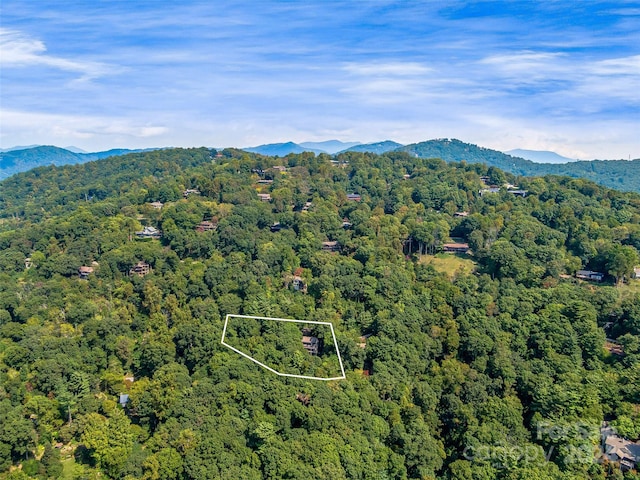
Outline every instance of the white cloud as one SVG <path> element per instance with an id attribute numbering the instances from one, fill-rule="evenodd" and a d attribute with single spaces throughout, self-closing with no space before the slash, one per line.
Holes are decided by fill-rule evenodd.
<path id="1" fill-rule="evenodd" d="M 416 76 L 423 75 L 432 71 L 432 69 L 420 63 L 414 62 L 398 62 L 382 63 L 372 62 L 370 63 L 347 63 L 342 67 L 344 71 L 352 74 L 365 76 L 386 77 L 390 76 L 397 77 Z"/>
<path id="2" fill-rule="evenodd" d="M 89 80 L 115 71 L 114 67 L 100 62 L 82 61 L 65 58 L 48 54 L 46 46 L 41 40 L 32 38 L 18 31 L 0 28 L 0 49 L 2 53 L 0 64 L 3 68 L 12 67 L 43 66 L 80 74 L 80 80 Z"/>
<path id="3" fill-rule="evenodd" d="M 130 119 L 80 115 L 53 114 L 15 110 L 3 110 L 0 120 L 1 132 L 0 138 L 3 145 L 8 145 L 6 138 L 10 138 L 12 142 L 25 141 L 29 139 L 37 139 L 38 143 L 59 145 L 77 142 L 83 148 L 92 149 L 97 146 L 111 148 L 122 145 L 149 146 L 146 142 L 150 139 L 161 140 L 163 135 L 168 133 L 169 129 L 162 125 L 155 125 L 137 121 Z"/>

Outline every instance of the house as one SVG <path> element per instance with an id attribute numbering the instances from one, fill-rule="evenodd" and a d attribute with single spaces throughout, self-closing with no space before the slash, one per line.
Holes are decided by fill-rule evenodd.
<path id="1" fill-rule="evenodd" d="M 480 176 L 480 180 L 483 184 L 487 185 L 490 180 L 490 177 L 486 176 Z"/>
<path id="2" fill-rule="evenodd" d="M 307 211 L 313 206 L 312 202 L 309 201 L 308 200 L 302 208 L 302 211 Z"/>
<path id="3" fill-rule="evenodd" d="M 162 209 L 163 205 L 165 205 L 161 202 L 157 201 L 153 202 L 152 201 L 149 205 L 155 209 L 159 210 Z"/>
<path id="4" fill-rule="evenodd" d="M 124 408 L 129 401 L 129 395 L 127 394 L 120 394 L 119 397 L 119 401 L 118 403 Z"/>
<path id="5" fill-rule="evenodd" d="M 136 236 L 141 239 L 150 238 L 154 239 L 158 239 L 161 238 L 161 232 L 154 227 L 149 226 L 145 226 L 142 231 L 135 232 Z"/>
<path id="6" fill-rule="evenodd" d="M 347 200 L 350 201 L 361 201 L 361 196 L 358 194 L 353 193 L 351 194 L 347 194 Z"/>
<path id="7" fill-rule="evenodd" d="M 469 214 L 469 212 L 463 211 L 461 212 L 455 212 L 454 215 L 456 217 L 467 217 Z"/>
<path id="8" fill-rule="evenodd" d="M 257 184 L 268 185 L 273 184 L 273 180 L 269 179 L 261 179 L 257 181 Z"/>
<path id="9" fill-rule="evenodd" d="M 308 335 L 302 335 L 302 341 L 303 347 L 312 355 L 318 355 L 320 348 L 320 341 L 317 337 Z"/>
<path id="10" fill-rule="evenodd" d="M 599 282 L 603 281 L 605 275 L 599 272 L 586 270 L 578 270 L 575 276 L 579 279 Z"/>
<path id="11" fill-rule="evenodd" d="M 215 223 L 211 221 L 203 220 L 195 227 L 196 232 L 201 232 L 212 231 L 217 229 L 217 223 Z"/>
<path id="12" fill-rule="evenodd" d="M 275 165 L 277 166 L 273 166 L 272 169 L 277 171 L 281 173 L 283 173 L 287 171 L 287 167 L 280 165 Z"/>
<path id="13" fill-rule="evenodd" d="M 501 188 L 494 186 L 486 188 L 480 190 L 479 192 L 481 196 L 488 193 L 499 193 Z"/>
<path id="14" fill-rule="evenodd" d="M 340 247 L 340 246 L 337 241 L 325 241 L 323 242 L 322 243 L 322 249 L 323 251 L 334 252 L 339 251 Z"/>
<path id="15" fill-rule="evenodd" d="M 411 175 L 407 174 L 404 174 L 403 177 L 404 180 L 406 180 L 410 179 Z"/>
<path id="16" fill-rule="evenodd" d="M 303 272 L 303 268 L 297 268 L 294 273 L 292 281 L 292 284 L 295 291 L 299 291 L 303 293 L 307 293 L 307 287 L 306 283 L 302 277 Z"/>
<path id="17" fill-rule="evenodd" d="M 280 231 L 282 228 L 281 224 L 278 222 L 276 222 L 270 226 L 270 231 L 275 233 L 276 232 Z"/>
<path id="18" fill-rule="evenodd" d="M 25 266 L 25 269 L 29 269 L 33 266 L 32 259 L 30 257 L 26 257 L 24 262 Z"/>
<path id="19" fill-rule="evenodd" d="M 188 189 L 184 191 L 183 192 L 183 197 L 186 198 L 191 195 L 200 195 L 201 193 L 199 190 L 195 189 Z"/>
<path id="20" fill-rule="evenodd" d="M 151 266 L 147 263 L 143 261 L 140 261 L 130 269 L 129 274 L 131 276 L 135 274 L 135 275 L 144 276 L 149 273 L 151 272 Z"/>
<path id="21" fill-rule="evenodd" d="M 366 345 L 367 339 L 373 334 L 365 334 L 367 335 L 360 336 L 359 339 L 359 343 L 357 343 L 358 346 L 363 349 L 367 346 Z"/>
<path id="22" fill-rule="evenodd" d="M 634 271 L 632 275 L 632 278 L 640 279 L 640 266 L 636 267 L 634 267 Z"/>
<path id="23" fill-rule="evenodd" d="M 469 245 L 466 243 L 448 243 L 443 245 L 443 251 L 447 253 L 468 253 L 469 251 Z"/>
<path id="24" fill-rule="evenodd" d="M 84 280 L 88 279 L 89 275 L 93 273 L 94 272 L 94 268 L 89 266 L 80 266 L 78 270 L 79 278 Z"/>
<path id="25" fill-rule="evenodd" d="M 605 342 L 604 347 L 607 351 L 613 355 L 620 356 L 624 356 L 624 346 L 621 344 L 612 339 L 606 338 Z"/>
<path id="26" fill-rule="evenodd" d="M 511 190 L 507 190 L 507 192 L 513 195 L 517 196 L 526 197 L 526 196 L 528 192 L 527 190 L 515 189 L 509 189 Z"/>
<path id="27" fill-rule="evenodd" d="M 347 218 L 343 218 L 342 223 L 342 228 L 346 229 L 350 229 L 353 225 L 352 224 Z"/>
<path id="28" fill-rule="evenodd" d="M 268 194 L 259 193 L 257 194 L 260 200 L 264 202 L 268 202 L 271 201 L 271 196 L 272 195 Z"/>
<path id="29" fill-rule="evenodd" d="M 622 471 L 628 471 L 640 466 L 640 442 L 632 442 L 617 435 L 612 428 L 605 423 L 601 429 L 601 433 L 603 452 L 602 457 L 611 462 L 617 463 Z"/>

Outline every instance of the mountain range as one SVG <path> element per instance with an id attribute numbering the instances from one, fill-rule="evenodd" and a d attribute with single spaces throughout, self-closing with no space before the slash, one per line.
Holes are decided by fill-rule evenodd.
<path id="1" fill-rule="evenodd" d="M 88 153 L 82 153 L 75 147 L 61 148 L 53 146 L 39 146 L 20 148 L 19 147 L 6 149 L 0 152 L 0 180 L 4 179 L 16 173 L 26 171 L 40 166 L 53 165 L 59 166 L 63 165 L 83 163 L 94 160 L 97 160 L 109 157 L 150 150 L 155 149 L 140 149 L 136 150 L 126 149 L 113 149 L 105 151 Z"/>
<path id="2" fill-rule="evenodd" d="M 538 163 L 566 163 L 578 160 L 562 156 L 554 152 L 548 151 L 531 150 L 521 149 L 515 149 L 504 152 L 505 153 L 512 156 L 526 159 Z"/>
<path id="3" fill-rule="evenodd" d="M 525 176 L 562 175 L 577 178 L 585 178 L 606 186 L 620 190 L 640 192 L 640 159 L 630 161 L 624 160 L 605 160 L 575 161 L 551 152 L 524 150 L 512 150 L 510 154 L 467 143 L 454 139 L 436 139 L 404 146 L 390 140 L 367 144 L 363 144 L 333 140 L 324 142 L 307 142 L 300 144 L 292 142 L 268 144 L 242 149 L 248 152 L 272 156 L 285 156 L 291 153 L 299 153 L 310 151 L 316 154 L 340 154 L 348 152 L 368 152 L 381 154 L 392 151 L 403 151 L 415 156 L 425 158 L 439 158 L 448 162 L 482 163 L 490 166 L 494 166 L 512 174 Z M 103 158 L 137 152 L 142 150 L 115 149 L 101 152 L 87 153 L 78 153 L 52 146 L 38 146 L 19 150 L 4 151 L 0 153 L 0 180 L 16 173 L 45 165 L 60 165 L 82 163 Z M 546 159 L 547 163 L 536 163 Z"/>

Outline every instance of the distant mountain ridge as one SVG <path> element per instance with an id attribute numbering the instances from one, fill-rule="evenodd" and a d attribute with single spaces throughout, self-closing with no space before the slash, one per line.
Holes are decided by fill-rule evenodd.
<path id="1" fill-rule="evenodd" d="M 368 152 L 383 154 L 392 151 L 404 151 L 412 155 L 425 158 L 440 158 L 448 162 L 481 163 L 499 168 L 507 172 L 522 176 L 563 175 L 575 178 L 584 178 L 614 189 L 640 192 L 640 159 L 630 161 L 620 160 L 571 161 L 566 163 L 537 163 L 521 157 L 463 142 L 456 139 L 437 139 L 403 146 L 390 140 L 374 143 L 353 145 L 337 153 L 350 152 Z M 0 152 L 0 180 L 19 172 L 26 171 L 39 166 L 77 164 L 108 157 L 158 149 L 133 150 L 125 149 L 114 149 L 102 152 L 78 153 L 54 146 L 37 146 L 32 148 L 18 149 L 10 149 Z M 265 155 L 282 157 L 292 153 L 300 153 L 311 150 L 314 154 L 327 153 L 312 147 L 324 144 L 325 148 L 332 149 L 348 143 L 334 140 L 324 142 L 304 142 L 304 146 L 293 142 L 277 143 L 242 149 L 251 152 Z M 561 158 L 565 158 L 551 152 L 541 152 Z M 525 150 L 515 150 L 511 153 L 528 152 Z"/>
<path id="2" fill-rule="evenodd" d="M 136 150 L 126 149 L 112 149 L 107 151 L 87 153 L 77 153 L 63 148 L 52 146 L 37 146 L 35 147 L 20 149 L 9 149 L 0 153 L 0 180 L 8 177 L 14 174 L 32 169 L 40 166 L 51 165 L 57 166 L 82 163 L 109 157 L 144 151 L 155 150 L 153 149 L 140 149 Z"/>
<path id="3" fill-rule="evenodd" d="M 567 163 L 577 161 L 577 159 L 568 158 L 551 151 L 528 150 L 524 149 L 516 149 L 503 152 L 512 156 L 526 159 L 538 163 Z"/>
<path id="4" fill-rule="evenodd" d="M 397 149 L 422 158 L 439 158 L 448 162 L 466 161 L 468 163 L 482 163 L 490 166 L 494 166 L 516 175 L 527 176 L 561 175 L 576 178 L 583 178 L 608 187 L 620 190 L 640 192 L 640 159 L 632 160 L 603 160 L 577 161 L 559 164 L 537 163 L 494 150 L 463 142 L 456 139 L 437 139 L 405 146 Z"/>
<path id="5" fill-rule="evenodd" d="M 283 143 L 266 144 L 253 147 L 242 148 L 242 150 L 253 153 L 271 156 L 285 156 L 292 153 L 297 154 L 297 153 L 310 152 L 317 154 L 326 152 L 317 149 L 307 148 L 293 142 L 287 142 Z"/>
<path id="6" fill-rule="evenodd" d="M 298 144 L 304 148 L 309 148 L 313 150 L 318 150 L 323 151 L 329 154 L 334 154 L 360 144 L 360 142 L 344 142 L 337 140 L 327 140 L 329 141 L 313 142 L 303 142 Z"/>
<path id="7" fill-rule="evenodd" d="M 389 140 L 385 140 L 385 141 L 373 143 L 357 145 L 342 151 L 344 152 L 348 151 L 363 152 L 368 152 L 372 153 L 381 154 L 401 148 L 403 145 L 399 143 Z"/>

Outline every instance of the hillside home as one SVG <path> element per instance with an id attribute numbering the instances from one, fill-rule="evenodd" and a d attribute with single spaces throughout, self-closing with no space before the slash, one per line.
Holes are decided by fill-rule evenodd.
<path id="1" fill-rule="evenodd" d="M 186 198 L 191 195 L 200 195 L 201 193 L 199 190 L 195 189 L 188 189 L 184 191 L 183 192 L 183 197 Z"/>
<path id="2" fill-rule="evenodd" d="M 153 202 L 152 201 L 149 205 L 155 209 L 159 210 L 162 209 L 163 205 L 165 205 L 161 202 L 157 201 Z"/>
<path id="3" fill-rule="evenodd" d="M 151 266 L 147 263 L 143 261 L 140 261 L 130 269 L 129 274 L 131 276 L 136 275 L 140 276 L 144 276 L 151 272 Z"/>
<path id="4" fill-rule="evenodd" d="M 325 251 L 330 252 L 334 252 L 339 251 L 340 247 L 340 246 L 337 241 L 326 241 L 322 242 L 322 250 Z"/>
<path id="5" fill-rule="evenodd" d="M 507 192 L 511 194 L 517 196 L 526 197 L 526 196 L 528 192 L 527 190 L 515 189 L 507 190 L 509 191 Z"/>
<path id="6" fill-rule="evenodd" d="M 603 457 L 610 461 L 618 464 L 623 472 L 635 469 L 636 467 L 640 466 L 640 442 L 632 442 L 617 435 L 612 428 L 605 424 L 601 429 L 601 437 L 603 441 Z"/>
<path id="7" fill-rule="evenodd" d="M 89 266 L 80 266 L 78 270 L 78 272 L 79 278 L 84 280 L 88 279 L 90 274 L 94 273 L 94 268 Z"/>
<path id="8" fill-rule="evenodd" d="M 196 232 L 201 232 L 212 231 L 217 229 L 217 223 L 212 222 L 214 221 L 202 220 L 195 228 Z"/>
<path id="9" fill-rule="evenodd" d="M 632 275 L 632 278 L 640 279 L 640 266 L 636 267 L 634 267 L 634 271 Z"/>
<path id="10" fill-rule="evenodd" d="M 145 226 L 142 231 L 135 232 L 136 236 L 141 239 L 150 238 L 154 239 L 158 239 L 161 238 L 161 232 L 154 227 L 149 226 Z"/>
<path id="11" fill-rule="evenodd" d="M 260 200 L 264 202 L 268 202 L 271 201 L 271 195 L 269 194 L 259 193 L 257 194 Z"/>
<path id="12" fill-rule="evenodd" d="M 448 244 L 443 244 L 443 251 L 446 253 L 468 253 L 470 248 L 468 244 L 466 243 L 446 243 Z"/>
<path id="13" fill-rule="evenodd" d="M 302 341 L 303 347 L 312 355 L 318 355 L 320 347 L 320 341 L 317 337 L 308 335 L 302 335 Z"/>
<path id="14" fill-rule="evenodd" d="M 347 194 L 347 200 L 350 201 L 361 201 L 361 196 L 358 194 L 353 193 L 351 194 Z"/>
<path id="15" fill-rule="evenodd" d="M 283 173 L 287 171 L 287 167 L 280 165 L 276 165 L 278 166 L 273 166 L 272 169 L 277 171 L 281 173 Z"/>
<path id="16" fill-rule="evenodd" d="M 594 271 L 584 270 L 578 270 L 575 276 L 579 279 L 599 282 L 603 281 L 605 276 L 603 273 Z"/>

